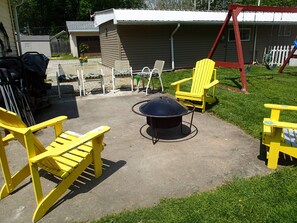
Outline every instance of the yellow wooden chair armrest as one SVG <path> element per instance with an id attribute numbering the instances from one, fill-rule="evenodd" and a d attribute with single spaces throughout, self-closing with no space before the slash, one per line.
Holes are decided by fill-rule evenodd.
<path id="1" fill-rule="evenodd" d="M 282 105 L 274 104 L 264 104 L 265 109 L 266 108 L 269 108 L 277 110 L 288 110 L 297 111 L 297 106 Z"/>
<path id="2" fill-rule="evenodd" d="M 270 118 L 272 121 L 277 121 L 281 118 L 280 117 L 281 112 L 286 110 L 297 111 L 297 106 L 284 105 L 274 104 L 264 104 L 265 109 L 266 108 L 270 108 L 271 109 L 271 113 Z"/>
<path id="3" fill-rule="evenodd" d="M 40 123 L 29 127 L 27 128 L 29 129 L 33 132 L 35 132 L 42 129 L 50 126 L 54 126 L 58 123 L 63 121 L 67 119 L 67 116 L 60 116 L 55 118 L 54 118 Z M 11 134 L 9 134 L 4 137 L 3 137 L 2 141 L 5 143 L 9 143 L 8 142 L 15 139 L 15 137 Z M 18 131 L 16 132 L 21 132 L 19 131 Z M 14 130 L 16 130 L 15 128 Z M 26 133 L 26 130 L 25 131 Z"/>
<path id="4" fill-rule="evenodd" d="M 90 131 L 78 138 L 72 141 L 67 144 L 64 144 L 63 147 L 56 150 L 53 150 L 47 151 L 36 156 L 30 159 L 31 164 L 32 163 L 36 163 L 46 158 L 50 157 L 54 157 L 59 156 L 69 151 L 74 149 L 83 144 L 109 131 L 110 129 L 110 127 L 106 126 L 102 126 Z"/>
<path id="5" fill-rule="evenodd" d="M 205 88 L 203 89 L 209 89 L 219 83 L 219 81 L 217 80 L 215 80 L 213 81 L 207 85 L 203 87 Z"/>
<path id="6" fill-rule="evenodd" d="M 58 127 L 58 124 L 67 119 L 67 116 L 60 116 L 55 118 L 54 118 L 40 123 L 29 127 L 23 128 L 17 128 L 9 126 L 2 124 L 4 128 L 13 130 L 13 131 L 21 134 L 25 134 L 30 128 L 31 132 L 35 132 L 42 129 L 47 127 L 52 126 Z M 15 139 L 14 135 L 10 133 L 11 134 L 9 134 L 2 138 L 4 145 L 7 145 L 9 141 L 13 140 Z"/>
<path id="7" fill-rule="evenodd" d="M 46 121 L 40 123 L 29 127 L 32 132 L 35 132 L 44 128 L 51 126 L 55 126 L 56 124 L 65 120 L 67 120 L 67 116 L 60 116 L 56 117 Z"/>
<path id="8" fill-rule="evenodd" d="M 171 82 L 171 86 L 174 86 L 179 85 L 185 82 L 192 80 L 192 77 L 188 78 L 186 78 L 172 83 Z"/>
<path id="9" fill-rule="evenodd" d="M 15 139 L 15 137 L 11 134 L 6 135 L 4 138 L 2 138 L 3 143 L 8 143 L 10 141 Z"/>
<path id="10" fill-rule="evenodd" d="M 265 120 L 264 119 L 263 124 L 274 128 L 282 128 L 293 129 L 297 129 L 297 123 L 284 122 L 276 121 L 269 120 Z"/>
<path id="11" fill-rule="evenodd" d="M 27 128 L 19 128 L 8 126 L 4 124 L 1 123 L 1 127 L 6 128 L 4 129 L 12 130 L 14 132 L 24 135 L 31 129 Z M 8 139 L 12 140 L 11 139 L 12 136 L 9 136 L 13 134 L 9 134 L 8 136 L 7 134 Z"/>

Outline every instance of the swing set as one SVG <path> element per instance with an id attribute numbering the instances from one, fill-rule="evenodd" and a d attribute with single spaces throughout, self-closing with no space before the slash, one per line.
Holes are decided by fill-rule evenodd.
<path id="1" fill-rule="evenodd" d="M 224 22 L 220 30 L 210 51 L 207 58 L 211 59 L 213 56 L 222 37 L 225 29 L 226 29 L 229 22 L 232 17 L 232 22 L 234 30 L 235 40 L 236 45 L 238 62 L 216 61 L 216 66 L 219 66 L 229 68 L 239 69 L 240 73 L 242 87 L 241 85 L 241 91 L 248 93 L 248 89 L 246 77 L 246 72 L 244 66 L 244 62 L 242 46 L 241 42 L 239 26 L 237 18 L 240 13 L 245 11 L 254 12 L 286 12 L 297 13 L 297 8 L 287 7 L 262 6 L 250 6 L 234 4 L 230 4 L 228 7 L 228 13 Z M 295 49 L 296 51 L 296 46 Z"/>

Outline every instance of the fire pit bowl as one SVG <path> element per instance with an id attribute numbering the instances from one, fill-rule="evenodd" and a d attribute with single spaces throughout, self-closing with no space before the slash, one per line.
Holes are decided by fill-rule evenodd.
<path id="1" fill-rule="evenodd" d="M 157 133 L 157 129 L 160 128 L 164 129 L 168 128 L 172 128 L 181 125 L 181 132 L 182 130 L 182 116 L 192 113 L 190 125 L 190 133 L 191 129 L 193 117 L 193 113 L 195 109 L 194 104 L 192 109 L 189 109 L 174 99 L 169 97 L 158 97 L 151 100 L 147 100 L 136 103 L 132 108 L 132 111 L 137 114 L 146 117 L 147 124 L 153 129 L 152 141 L 154 145 L 158 140 Z M 135 106 L 139 105 L 139 112 L 135 110 Z"/>

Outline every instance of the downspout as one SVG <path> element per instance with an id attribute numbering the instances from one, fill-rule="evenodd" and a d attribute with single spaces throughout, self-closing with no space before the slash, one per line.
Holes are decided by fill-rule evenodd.
<path id="1" fill-rule="evenodd" d="M 252 63 L 256 63 L 257 60 L 256 55 L 257 41 L 258 31 L 258 27 L 256 23 L 256 13 L 255 11 L 254 20 L 255 21 L 254 28 L 254 39 L 253 48 L 253 52 Z M 258 0 L 258 6 L 262 5 L 261 4 L 261 0 Z"/>
<path id="2" fill-rule="evenodd" d="M 180 26 L 180 23 L 178 23 L 177 26 L 171 34 L 170 38 L 171 44 L 171 56 L 172 66 L 172 70 L 175 70 L 175 64 L 174 49 L 174 41 L 173 37 L 174 35 L 178 30 Z"/>
<path id="3" fill-rule="evenodd" d="M 17 11 L 17 7 L 23 4 L 23 0 L 19 0 L 21 1 L 17 1 L 13 7 L 14 18 L 16 31 L 17 35 L 18 49 L 19 56 L 20 55 L 22 55 L 22 51 L 20 37 L 20 33 L 18 19 Z"/>

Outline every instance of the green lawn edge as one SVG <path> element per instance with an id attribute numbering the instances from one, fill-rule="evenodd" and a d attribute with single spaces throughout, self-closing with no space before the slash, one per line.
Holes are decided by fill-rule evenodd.
<path id="1" fill-rule="evenodd" d="M 231 182 L 226 182 L 221 186 L 206 192 L 198 192 L 188 197 L 180 198 L 163 199 L 154 207 L 138 209 L 131 211 L 124 211 L 120 213 L 104 217 L 94 222 L 101 223 L 112 223 L 139 222 L 143 223 L 147 222 L 151 223 L 156 222 L 227 222 L 295 222 L 295 215 L 297 211 L 296 191 L 297 185 L 297 171 L 296 167 L 292 166 L 278 169 L 271 174 L 266 176 L 255 176 L 247 179 L 235 178 Z M 297 105 L 296 89 L 297 83 L 296 68 L 286 68 L 287 73 L 281 74 L 277 73 L 277 68 L 272 71 L 268 70 L 263 66 L 253 66 L 246 76 L 248 84 L 248 94 L 231 91 L 225 88 L 228 87 L 240 89 L 241 84 L 239 71 L 234 69 L 218 68 L 218 77 L 220 84 L 226 86 L 216 88 L 216 93 L 218 100 L 214 105 L 207 107 L 207 112 L 216 116 L 239 127 L 249 134 L 258 139 L 261 139 L 262 125 L 263 117 L 269 117 L 271 110 L 263 108 L 264 103 L 284 104 L 291 105 Z M 174 95 L 174 91 L 170 85 L 174 81 L 191 76 L 192 70 L 184 70 L 180 71 L 162 73 L 163 84 L 166 92 Z M 297 118 L 297 114 L 293 112 L 284 112 L 281 116 L 281 120 L 294 122 Z M 188 84 L 184 89 L 190 89 Z"/>
<path id="2" fill-rule="evenodd" d="M 296 168 L 288 167 L 275 172 L 268 176 L 257 176 L 247 179 L 243 179 L 237 178 L 218 187 L 216 189 L 200 193 L 196 193 L 188 197 L 180 198 L 163 199 L 156 206 L 149 208 L 138 209 L 131 211 L 125 211 L 118 214 L 110 215 L 102 218 L 96 223 L 152 223 L 156 222 L 169 223 L 177 223 L 182 222 L 186 223 L 197 222 L 280 222 L 294 222 L 297 206 L 296 196 L 297 174 Z"/>

